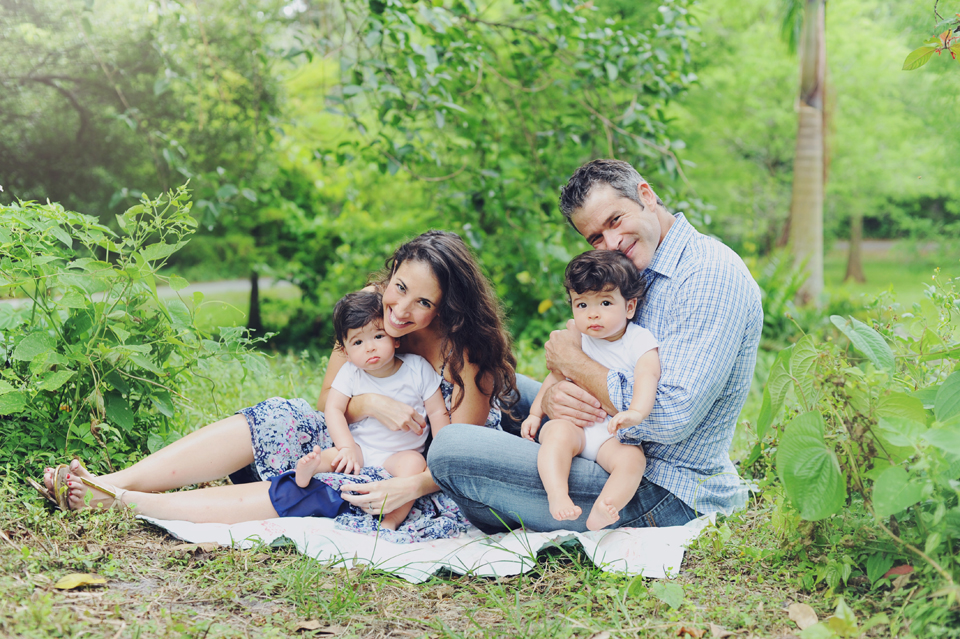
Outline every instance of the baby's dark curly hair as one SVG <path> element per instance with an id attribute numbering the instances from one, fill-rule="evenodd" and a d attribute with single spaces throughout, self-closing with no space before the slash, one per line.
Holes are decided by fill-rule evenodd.
<path id="1" fill-rule="evenodd" d="M 333 314 L 333 321 L 337 348 L 343 349 L 347 339 L 347 334 L 349 330 L 361 328 L 374 321 L 382 326 L 383 316 L 382 296 L 379 292 L 367 291 L 361 291 L 347 294 L 336 303 Z"/>
<path id="2" fill-rule="evenodd" d="M 636 266 L 624 255 L 618 251 L 606 250 L 591 250 L 576 257 L 566 266 L 564 285 L 568 292 L 572 291 L 578 294 L 586 292 L 597 292 L 618 290 L 625 300 L 642 298 L 643 288 Z"/>

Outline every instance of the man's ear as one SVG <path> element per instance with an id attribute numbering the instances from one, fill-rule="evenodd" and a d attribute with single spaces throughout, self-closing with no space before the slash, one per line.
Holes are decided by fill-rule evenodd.
<path id="1" fill-rule="evenodd" d="M 638 301 L 638 298 L 633 298 L 626 301 L 626 311 L 628 319 L 633 319 L 635 314 Z"/>
<path id="2" fill-rule="evenodd" d="M 638 195 L 644 206 L 653 210 L 656 208 L 657 201 L 657 197 L 650 186 L 647 182 L 641 182 L 638 186 Z"/>

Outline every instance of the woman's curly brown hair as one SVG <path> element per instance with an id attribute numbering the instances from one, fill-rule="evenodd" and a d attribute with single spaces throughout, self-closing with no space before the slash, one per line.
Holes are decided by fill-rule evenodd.
<path id="1" fill-rule="evenodd" d="M 508 411 L 519 400 L 515 377 L 516 359 L 512 352 L 511 338 L 505 329 L 503 309 L 490 284 L 482 273 L 476 260 L 459 235 L 450 232 L 431 230 L 400 246 L 386 262 L 386 270 L 380 278 L 379 289 L 383 289 L 389 279 L 404 261 L 416 261 L 429 265 L 439 284 L 442 294 L 435 320 L 440 322 L 443 338 L 441 349 L 451 381 L 462 389 L 464 384 L 461 375 L 466 359 L 478 367 L 474 382 L 484 392 L 490 392 L 491 402 L 496 401 L 502 410 Z M 456 410 L 464 398 L 462 393 L 450 410 Z"/>

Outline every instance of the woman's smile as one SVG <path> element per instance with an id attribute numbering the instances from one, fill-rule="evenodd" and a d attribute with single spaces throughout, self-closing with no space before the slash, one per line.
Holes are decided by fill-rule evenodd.
<path id="1" fill-rule="evenodd" d="M 384 325 L 387 332 L 394 337 L 399 337 L 426 327 L 430 324 L 439 311 L 442 295 L 441 287 L 429 264 L 408 259 L 397 267 L 387 284 L 383 293 Z"/>

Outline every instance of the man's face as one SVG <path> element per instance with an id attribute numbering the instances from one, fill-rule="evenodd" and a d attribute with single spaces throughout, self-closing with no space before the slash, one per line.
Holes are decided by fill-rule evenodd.
<path id="1" fill-rule="evenodd" d="M 618 250 L 631 260 L 638 270 L 644 270 L 650 263 L 661 239 L 661 224 L 656 213 L 656 200 L 649 188 L 645 192 L 641 190 L 640 197 L 645 201 L 652 198 L 651 205 L 643 206 L 634 201 L 624 197 L 611 186 L 602 183 L 591 189 L 582 207 L 576 210 L 572 216 L 573 225 L 595 249 Z"/>

